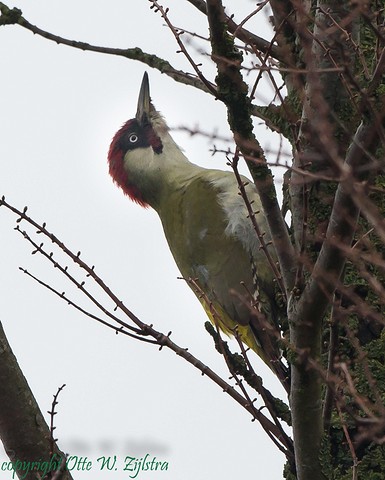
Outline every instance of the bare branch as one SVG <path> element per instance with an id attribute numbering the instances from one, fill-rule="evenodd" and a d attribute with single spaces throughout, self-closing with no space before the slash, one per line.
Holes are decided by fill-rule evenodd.
<path id="1" fill-rule="evenodd" d="M 120 56 L 129 59 L 139 61 L 163 73 L 178 82 L 204 91 L 210 94 L 210 91 L 204 83 L 197 77 L 193 75 L 174 68 L 168 61 L 152 54 L 144 52 L 138 47 L 123 49 L 97 46 L 84 42 L 67 39 L 43 30 L 27 21 L 22 15 L 21 11 L 15 8 L 10 10 L 4 3 L 0 2 L 0 10 L 2 14 L 0 18 L 0 25 L 14 24 L 19 25 L 35 34 L 54 42 L 85 51 L 95 52 L 110 55 Z"/>

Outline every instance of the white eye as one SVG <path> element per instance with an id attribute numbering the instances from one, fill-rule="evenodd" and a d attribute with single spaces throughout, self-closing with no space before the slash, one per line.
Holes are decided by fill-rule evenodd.
<path id="1" fill-rule="evenodd" d="M 134 133 L 130 135 L 129 138 L 130 143 L 136 143 L 138 141 L 138 137 L 137 134 Z"/>

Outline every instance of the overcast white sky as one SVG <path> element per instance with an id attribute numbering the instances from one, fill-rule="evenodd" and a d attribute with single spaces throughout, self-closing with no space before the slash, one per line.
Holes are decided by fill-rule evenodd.
<path id="1" fill-rule="evenodd" d="M 107 173 L 106 156 L 111 139 L 122 123 L 135 115 L 138 90 L 144 70 L 149 73 L 153 101 L 171 126 L 197 126 L 208 132 L 228 133 L 223 106 L 205 94 L 179 84 L 142 64 L 121 58 L 76 50 L 50 42 L 16 26 L 0 27 L 1 89 L 0 134 L 0 193 L 19 208 L 28 205 L 30 215 L 43 222 L 74 251 L 81 250 L 83 258 L 96 266 L 96 271 L 136 315 L 165 333 L 172 330 L 174 341 L 185 347 L 225 377 L 229 375 L 204 328 L 205 314 L 189 288 L 180 280 L 156 214 L 131 203 L 113 184 Z M 0 212 L 0 317 L 14 351 L 43 412 L 50 408 L 52 396 L 63 382 L 67 385 L 59 399 L 56 433 L 61 449 L 71 455 L 87 456 L 95 465 L 91 472 L 74 473 L 74 478 L 119 480 L 129 478 L 127 471 L 99 472 L 95 461 L 100 455 L 116 455 L 121 466 L 126 455 L 141 457 L 147 453 L 169 463 L 169 471 L 160 473 L 141 473 L 137 478 L 175 480 L 197 480 L 210 478 L 275 480 L 282 477 L 283 458 L 259 426 L 229 397 L 191 366 L 170 352 L 123 337 L 86 318 L 21 273 L 17 268 L 21 265 L 70 295 L 73 290 L 39 255 L 31 256 L 29 246 L 13 229 L 15 218 L 1 207 Z M 160 16 L 151 11 L 147 0 L 112 1 L 92 0 L 21 0 L 7 5 L 19 7 L 30 22 L 62 36 L 99 45 L 124 48 L 137 46 L 170 60 L 175 67 L 190 70 Z M 210 155 L 211 142 L 176 131 L 174 136 L 192 161 L 207 167 L 226 168 L 224 157 Z M 186 2 L 164 1 L 176 26 L 207 35 L 204 17 Z M 253 1 L 237 2 L 239 20 L 256 6 Z M 281 392 L 266 367 L 256 360 L 258 371 L 265 372 L 266 384 Z M 276 139 L 260 128 L 261 142 L 274 150 Z M 262 35 L 268 28 L 259 18 L 248 27 Z M 215 73 L 212 68 L 205 68 L 208 77 L 213 80 Z M 267 98 L 272 94 L 267 88 L 260 96 Z M 11 476 L 2 475 L 0 480 L 10 480 Z"/>

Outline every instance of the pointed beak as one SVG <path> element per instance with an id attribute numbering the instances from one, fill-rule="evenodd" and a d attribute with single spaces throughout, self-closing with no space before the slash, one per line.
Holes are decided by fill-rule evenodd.
<path id="1" fill-rule="evenodd" d="M 150 99 L 149 80 L 147 72 L 145 72 L 143 77 L 139 95 L 136 115 L 136 119 L 140 125 L 144 126 L 143 125 L 148 122 L 149 118 L 150 110 Z"/>

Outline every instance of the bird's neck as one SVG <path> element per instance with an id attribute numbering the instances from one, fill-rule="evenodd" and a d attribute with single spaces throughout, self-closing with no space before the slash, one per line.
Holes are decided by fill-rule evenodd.
<path id="1" fill-rule="evenodd" d="M 163 148 L 161 153 L 154 153 L 153 148 L 141 148 L 132 151 L 124 158 L 125 168 L 128 173 L 130 180 L 140 192 L 143 200 L 156 210 L 159 210 L 161 204 L 164 197 L 176 190 L 182 189 L 204 169 L 190 162 L 169 134 L 170 133 L 164 132 L 161 138 Z"/>

